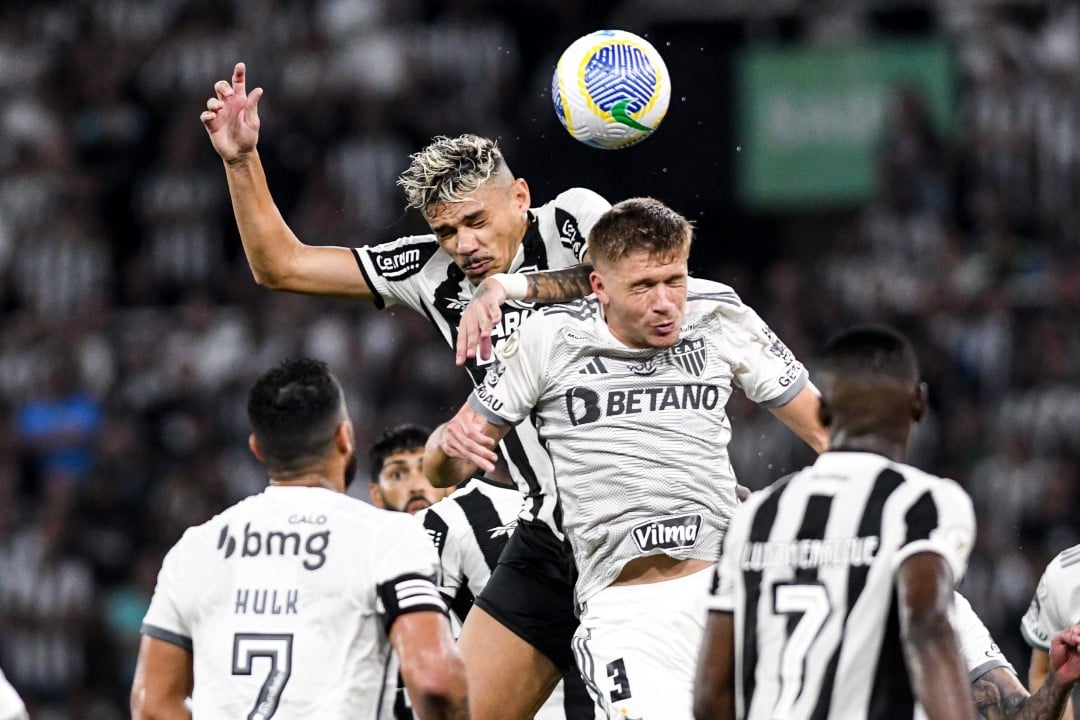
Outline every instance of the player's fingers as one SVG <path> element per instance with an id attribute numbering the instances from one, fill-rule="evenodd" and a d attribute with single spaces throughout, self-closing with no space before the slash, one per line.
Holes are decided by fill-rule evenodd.
<path id="1" fill-rule="evenodd" d="M 258 103 L 263 93 L 263 89 L 261 88 L 256 88 L 248 95 L 247 106 L 249 117 L 253 124 L 257 125 L 259 120 L 258 111 Z"/>
<path id="2" fill-rule="evenodd" d="M 491 358 L 493 351 L 493 344 L 491 340 L 490 334 L 489 332 L 486 336 L 482 337 L 479 343 L 479 357 L 485 361 Z"/>
<path id="3" fill-rule="evenodd" d="M 246 65 L 242 62 L 235 63 L 232 79 L 232 88 L 238 93 L 242 95 L 245 93 L 246 77 Z"/>
<path id="4" fill-rule="evenodd" d="M 207 109 L 211 111 L 215 111 L 220 109 L 224 107 L 224 103 L 218 97 L 212 97 L 206 100 L 206 105 Z"/>
<path id="5" fill-rule="evenodd" d="M 216 113 L 209 111 L 203 111 L 200 116 L 200 120 L 204 125 L 208 125 L 213 122 L 216 117 Z"/>
<path id="6" fill-rule="evenodd" d="M 214 88 L 215 94 L 219 99 L 224 100 L 234 94 L 233 89 L 226 80 L 220 80 L 214 84 Z"/>

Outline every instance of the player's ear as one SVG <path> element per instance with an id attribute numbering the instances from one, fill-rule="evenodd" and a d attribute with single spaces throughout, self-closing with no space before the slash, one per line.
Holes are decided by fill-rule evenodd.
<path id="1" fill-rule="evenodd" d="M 594 265 L 594 268 L 591 272 L 589 278 L 592 290 L 603 305 L 607 305 L 609 301 L 606 291 L 603 275 L 596 270 Z"/>
<path id="2" fill-rule="evenodd" d="M 531 192 L 524 178 L 515 178 L 511 186 L 511 196 L 513 199 L 516 211 L 524 213 L 529 209 L 531 202 Z"/>
<path id="3" fill-rule="evenodd" d="M 832 420 L 831 410 L 823 396 L 819 396 L 818 400 L 819 404 L 818 411 L 818 417 L 823 427 L 829 427 Z"/>
<path id="4" fill-rule="evenodd" d="M 915 386 L 912 397 L 911 417 L 914 422 L 919 422 L 925 414 L 928 404 L 928 386 L 926 382 L 920 382 Z"/>
<path id="5" fill-rule="evenodd" d="M 257 460 L 262 463 L 265 463 L 265 457 L 259 445 L 256 437 L 254 433 L 249 435 L 249 449 Z"/>
<path id="6" fill-rule="evenodd" d="M 384 502 L 377 483 L 371 482 L 369 485 L 369 493 L 371 504 L 377 508 L 382 509 L 386 509 L 386 506 Z"/>
<path id="7" fill-rule="evenodd" d="M 352 423 L 347 419 L 340 422 L 337 427 L 335 433 L 335 444 L 340 453 L 345 455 L 349 455 L 353 452 L 354 444 L 354 433 Z"/>

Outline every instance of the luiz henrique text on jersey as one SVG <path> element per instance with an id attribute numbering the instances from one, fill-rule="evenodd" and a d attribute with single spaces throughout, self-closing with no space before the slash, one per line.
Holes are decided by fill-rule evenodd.
<path id="1" fill-rule="evenodd" d="M 563 514 L 563 525 L 572 545 L 579 575 L 576 593 L 579 604 L 612 582 L 626 562 L 636 557 L 663 553 L 679 559 L 714 559 L 736 499 L 734 477 L 727 451 L 731 428 L 724 408 L 735 384 L 754 402 L 779 407 L 795 396 L 808 380 L 805 368 L 763 322 L 727 285 L 691 278 L 679 343 L 664 349 L 631 349 L 611 336 L 597 298 L 543 308 L 503 345 L 496 365 L 470 397 L 472 406 L 496 424 L 513 424 L 534 416 L 540 438 L 552 460 Z"/>
<path id="2" fill-rule="evenodd" d="M 792 720 L 815 718 L 920 718 L 903 655 L 896 595 L 896 573 L 903 561 L 919 552 L 939 554 L 949 565 L 955 582 L 963 576 L 976 529 L 970 498 L 957 484 L 870 452 L 829 451 L 821 455 L 813 465 L 754 494 L 739 507 L 726 534 L 715 577 L 710 610 L 734 613 L 736 649 L 735 670 L 737 716 L 753 720 L 782 717 Z M 996 652 L 973 653 L 969 647 L 993 643 L 965 604 L 958 603 L 956 613 L 969 672 L 981 674 L 1000 663 Z"/>
<path id="3" fill-rule="evenodd" d="M 405 305 L 425 315 L 452 348 L 456 345 L 457 328 L 463 312 L 473 298 L 475 288 L 449 255 L 441 250 L 434 234 L 403 237 L 380 245 L 355 248 L 354 254 L 363 276 L 374 293 L 377 307 L 396 304 Z M 586 237 L 596 221 L 611 206 L 602 196 L 583 188 L 571 188 L 561 193 L 553 200 L 529 211 L 531 224 L 508 271 L 521 273 L 569 267 L 580 263 L 586 249 Z M 524 423 L 504 438 L 503 453 L 513 478 L 526 497 L 520 516 L 527 521 L 539 520 L 549 526 L 558 538 L 562 536 L 550 465 L 530 423 Z M 534 310 L 534 303 L 514 300 L 501 306 L 502 317 L 491 333 L 496 351 Z M 477 358 L 468 360 L 466 367 L 475 386 L 481 384 L 490 362 Z"/>

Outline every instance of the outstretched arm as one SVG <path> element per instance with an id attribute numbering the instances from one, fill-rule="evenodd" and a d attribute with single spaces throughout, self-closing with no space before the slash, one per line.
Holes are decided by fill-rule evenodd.
<path id="1" fill-rule="evenodd" d="M 1048 663 L 1052 668 L 1037 691 L 1030 695 L 1013 673 L 1001 667 L 993 669 L 976 679 L 972 685 L 972 691 L 980 718 L 984 720 L 1055 720 L 1061 718 L 1071 691 L 1080 677 L 1080 624 L 1064 631 L 1053 638 Z"/>
<path id="2" fill-rule="evenodd" d="M 479 357 L 484 360 L 490 358 L 492 351 L 491 333 L 501 318 L 501 305 L 508 300 L 521 300 L 544 303 L 564 302 L 585 297 L 592 292 L 589 278 L 593 265 L 585 263 L 561 269 L 508 275 L 504 277 L 489 277 L 480 283 L 470 304 L 462 315 L 458 328 L 456 351 L 456 363 L 462 366 L 468 358 Z"/>
<path id="3" fill-rule="evenodd" d="M 953 575 L 946 560 L 934 552 L 918 552 L 902 562 L 897 575 L 897 590 L 903 651 L 913 689 L 929 720 L 954 720 L 975 718 L 974 709 L 957 637 L 948 614 L 953 600 Z"/>
<path id="4" fill-rule="evenodd" d="M 249 265 L 257 283 L 271 288 L 304 293 L 348 297 L 371 300 L 373 295 L 348 248 L 306 245 L 301 242 L 287 225 L 272 198 L 256 147 L 260 125 L 258 104 L 263 92 L 261 88 L 246 92 L 246 68 L 244 63 L 236 63 L 231 81 L 219 80 L 214 86 L 214 97 L 209 98 L 200 119 L 208 132 L 212 145 L 223 159 L 236 222 Z"/>
<path id="5" fill-rule="evenodd" d="M 780 407 L 771 408 L 771 412 L 782 422 L 812 448 L 819 453 L 829 450 L 829 435 L 821 420 L 820 411 L 820 393 L 814 385 L 808 382 L 791 401 Z"/>
<path id="6" fill-rule="evenodd" d="M 451 420 L 439 426 L 428 438 L 423 459 L 423 468 L 432 485 L 439 488 L 457 485 L 475 472 L 478 468 L 488 472 L 494 471 L 498 457 L 495 451 L 497 444 L 510 431 L 510 426 L 494 425 L 466 403 Z"/>

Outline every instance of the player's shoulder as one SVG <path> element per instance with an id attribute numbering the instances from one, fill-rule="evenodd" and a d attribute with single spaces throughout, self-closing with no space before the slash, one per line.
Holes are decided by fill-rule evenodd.
<path id="1" fill-rule="evenodd" d="M 400 281 L 418 273 L 431 264 L 444 264 L 452 259 L 441 249 L 434 234 L 422 234 L 401 237 L 381 244 L 365 246 L 357 249 L 366 254 L 380 276 L 388 280 Z"/>
<path id="2" fill-rule="evenodd" d="M 549 201 L 535 210 L 541 212 L 549 212 L 553 214 L 557 211 L 576 217 L 598 216 L 611 207 L 610 203 L 601 195 L 593 190 L 581 187 L 571 187 L 559 193 Z"/>
<path id="3" fill-rule="evenodd" d="M 954 479 L 936 475 L 905 463 L 892 461 L 887 464 L 888 468 L 900 474 L 906 482 L 925 487 L 930 490 L 948 495 L 959 495 L 967 498 L 967 493 Z"/>
<path id="4" fill-rule="evenodd" d="M 737 293 L 731 286 L 712 280 L 695 277 L 689 277 L 687 285 L 687 302 L 709 306 L 715 304 L 742 307 L 743 303 Z"/>
<path id="5" fill-rule="evenodd" d="M 1075 545 L 1060 552 L 1048 563 L 1043 576 L 1047 581 L 1055 581 L 1063 577 L 1070 577 L 1076 584 L 1080 585 L 1080 545 Z"/>

